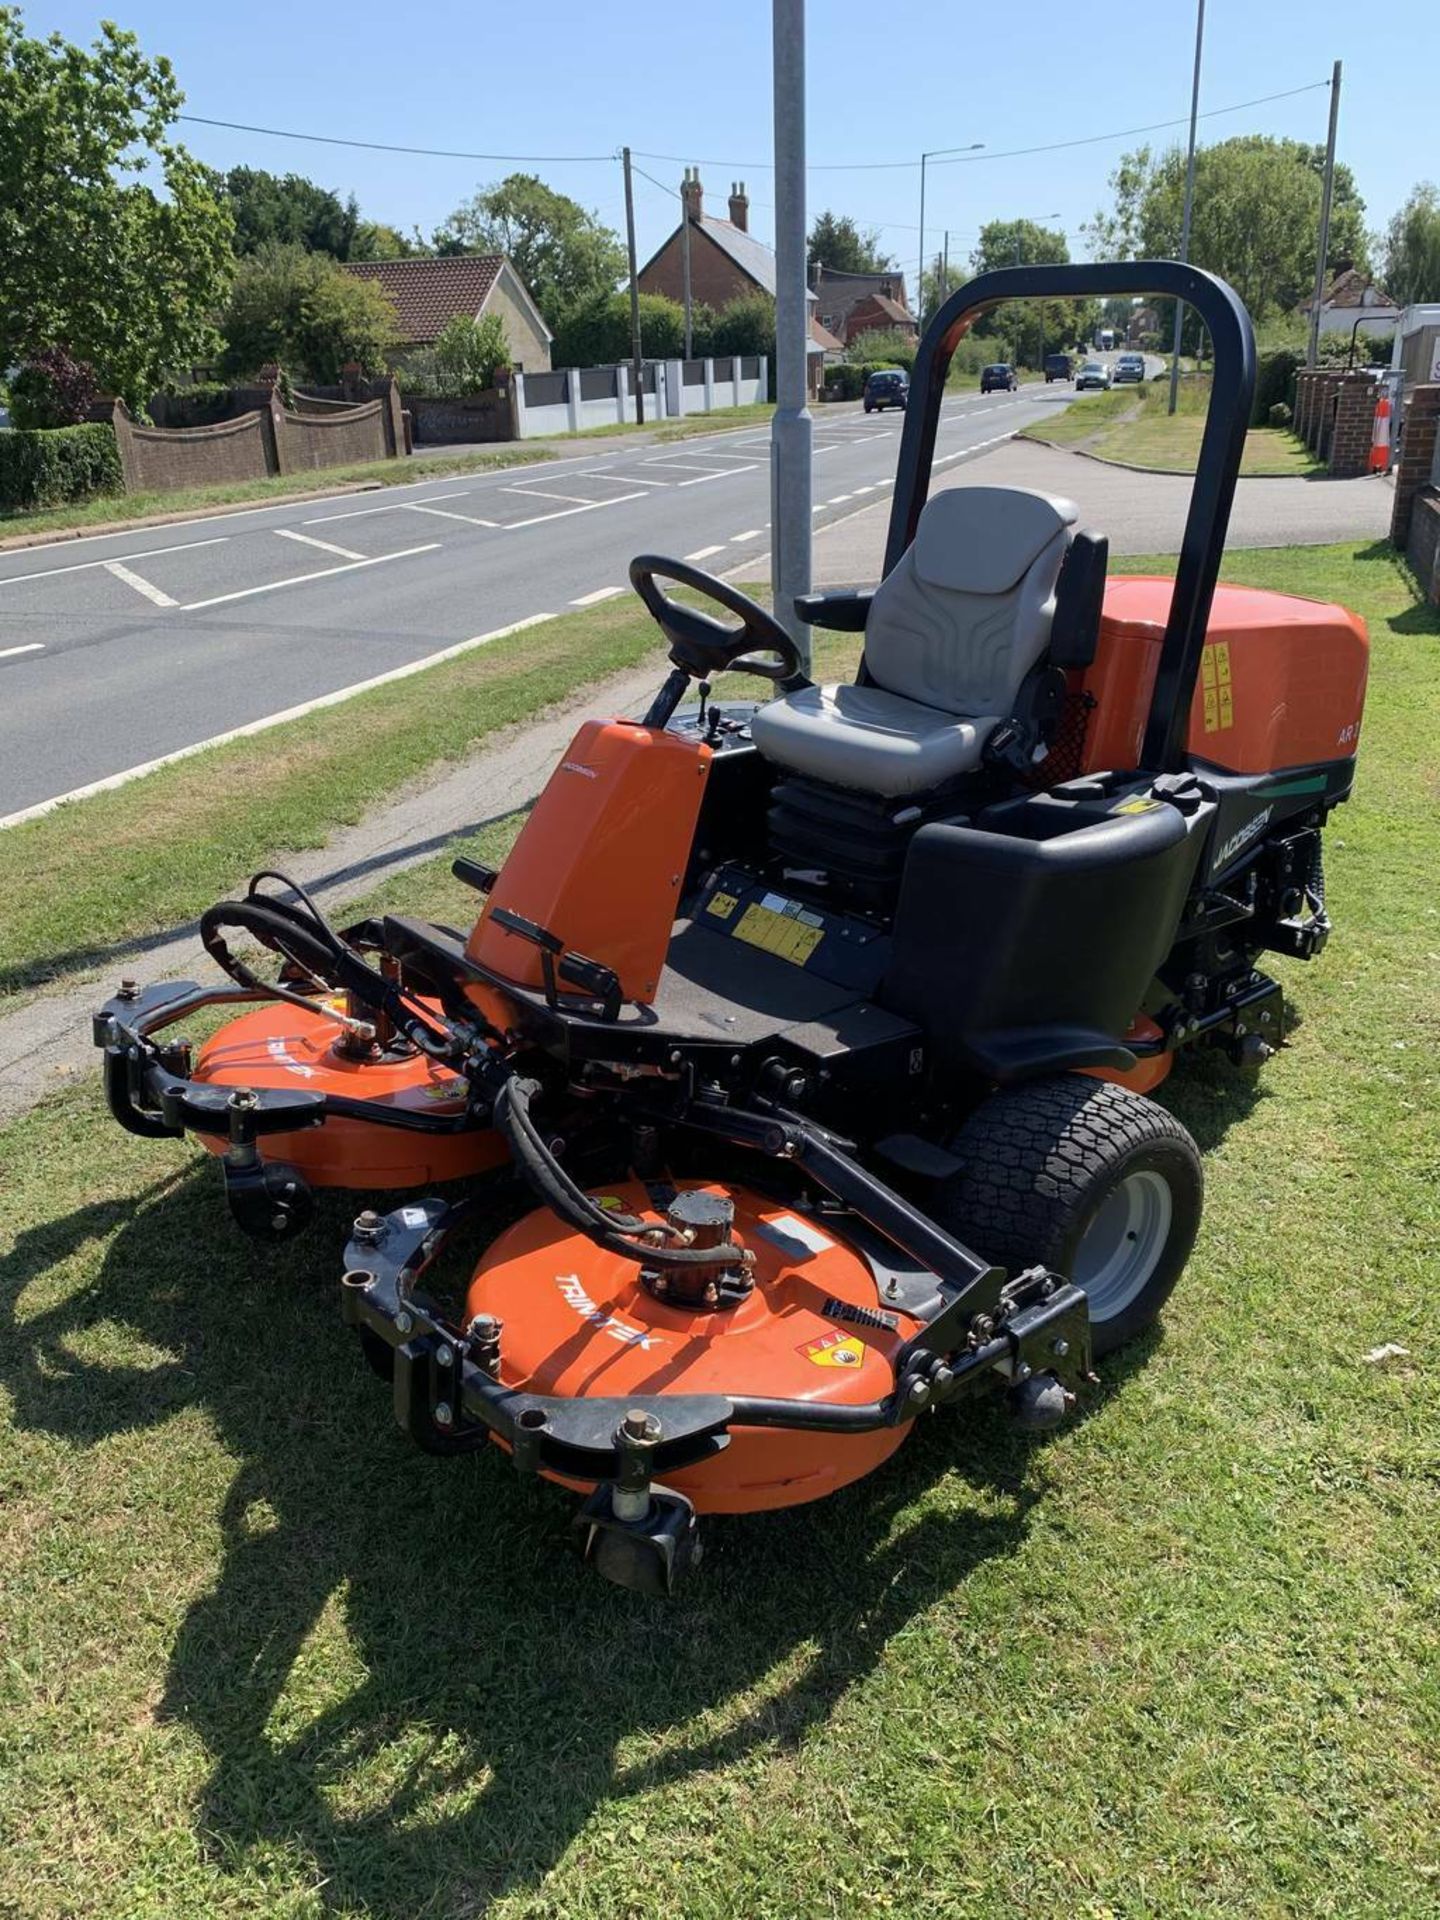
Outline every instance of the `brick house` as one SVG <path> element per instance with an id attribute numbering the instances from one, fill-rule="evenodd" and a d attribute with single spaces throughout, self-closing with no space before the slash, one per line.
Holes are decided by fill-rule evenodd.
<path id="1" fill-rule="evenodd" d="M 731 186 L 728 221 L 706 214 L 698 169 L 687 169 L 681 188 L 683 219 L 637 274 L 640 291 L 684 302 L 683 232 L 686 221 L 690 229 L 690 281 L 692 302 L 717 310 L 758 293 L 774 298 L 776 285 L 776 259 L 772 249 L 748 231 L 748 198 L 743 181 Z M 807 293 L 810 338 L 809 384 L 812 395 L 818 393 L 825 353 L 840 353 L 842 343 L 818 325 L 814 292 Z"/>
<path id="2" fill-rule="evenodd" d="M 1400 319 L 1400 312 L 1386 291 L 1352 266 L 1338 272 L 1327 287 L 1320 308 L 1319 332 L 1350 332 L 1355 329 L 1366 335 L 1383 335 L 1394 331 Z M 1301 312 L 1308 318 L 1314 304 L 1313 297 L 1302 303 Z"/>
<path id="3" fill-rule="evenodd" d="M 871 274 L 840 272 L 826 267 L 818 261 L 811 270 L 818 322 L 845 345 L 865 331 L 899 331 L 918 339 L 918 321 L 909 309 L 903 272 L 892 270 Z"/>
<path id="4" fill-rule="evenodd" d="M 549 371 L 552 334 L 513 265 L 503 253 L 342 263 L 345 272 L 380 283 L 395 305 L 401 342 L 398 358 L 403 362 L 405 350 L 433 345 L 448 322 L 458 315 L 475 318 L 497 313 L 503 322 L 512 363 L 526 373 Z"/>

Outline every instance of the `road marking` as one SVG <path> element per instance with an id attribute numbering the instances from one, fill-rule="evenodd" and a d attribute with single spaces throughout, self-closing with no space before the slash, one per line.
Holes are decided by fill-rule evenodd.
<path id="1" fill-rule="evenodd" d="M 723 545 L 710 545 L 683 556 L 687 562 L 698 562 L 711 557 L 723 551 Z"/>
<path id="2" fill-rule="evenodd" d="M 286 528 L 269 529 L 277 536 L 302 543 L 348 560 L 359 560 L 365 557 L 353 551 L 332 543 Z"/>
<path id="3" fill-rule="evenodd" d="M 471 489 L 457 489 L 441 495 L 427 496 L 425 502 L 390 501 L 378 506 L 311 518 L 301 523 L 305 525 L 323 524 L 356 517 L 368 517 L 380 513 L 414 509 L 430 501 L 448 501 L 467 496 Z"/>
<path id="4" fill-rule="evenodd" d="M 104 570 L 134 589 L 158 606 L 164 608 L 174 608 L 178 602 L 117 560 L 110 560 L 103 563 Z"/>
<path id="5" fill-rule="evenodd" d="M 503 524 L 485 518 L 452 512 L 441 508 L 415 503 L 402 503 L 400 510 L 417 512 L 487 528 L 495 528 Z"/>
<path id="6" fill-rule="evenodd" d="M 834 496 L 824 504 L 833 505 L 840 504 L 854 497 L 849 492 L 838 496 Z"/>
<path id="7" fill-rule="evenodd" d="M 484 645 L 557 618 L 554 613 L 540 613 L 460 642 L 432 654 L 347 687 L 275 713 L 153 759 L 0 818 L 0 831 L 46 815 L 58 808 L 125 785 L 163 767 L 242 738 L 248 738 L 272 728 L 446 662 Z"/>
<path id="8" fill-rule="evenodd" d="M 118 562 L 94 560 L 69 565 L 7 576 L 0 580 L 0 586 L 111 566 Z M 228 536 L 219 536 L 204 540 L 128 554 L 117 557 L 121 562 L 134 559 L 146 559 L 157 555 L 189 550 L 224 543 Z"/>
<path id="9" fill-rule="evenodd" d="M 756 529 L 746 530 L 731 537 L 731 544 L 745 542 L 759 537 L 764 529 Z"/>
<path id="10" fill-rule="evenodd" d="M 611 481 L 623 485 L 635 485 L 659 488 L 669 488 L 677 483 L 655 479 L 649 479 L 631 474 L 622 475 L 602 472 L 595 470 L 586 470 L 575 477 L 595 477 Z"/>
<path id="11" fill-rule="evenodd" d="M 568 495 L 526 486 L 507 486 L 500 490 L 511 493 L 520 493 L 527 496 L 579 505 L 591 505 L 596 503 L 588 500 L 583 496 Z"/>
<path id="12" fill-rule="evenodd" d="M 600 588 L 588 594 L 573 599 L 570 604 L 575 607 L 586 607 L 621 594 L 624 590 L 623 586 L 613 585 Z"/>
<path id="13" fill-rule="evenodd" d="M 45 643 L 28 643 L 3 649 L 0 649 L 0 659 L 10 658 L 40 650 L 45 650 Z"/>
<path id="14" fill-rule="evenodd" d="M 854 489 L 855 496 L 866 494 L 875 490 L 875 486 L 873 483 L 860 486 Z"/>
<path id="15" fill-rule="evenodd" d="M 575 515 L 612 506 L 634 500 L 649 497 L 639 492 L 622 495 L 611 499 L 561 509 L 555 512 L 532 517 L 518 522 L 504 523 L 503 530 L 513 531 Z"/>
<path id="16" fill-rule="evenodd" d="M 297 586 L 312 581 L 431 551 L 437 550 L 441 543 L 428 543 L 421 546 L 323 569 L 290 579 L 283 579 L 186 604 L 181 610 L 195 611 L 273 591 Z"/>

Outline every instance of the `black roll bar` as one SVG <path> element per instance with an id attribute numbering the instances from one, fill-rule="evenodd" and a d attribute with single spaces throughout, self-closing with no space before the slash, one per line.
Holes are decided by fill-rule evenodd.
<path id="1" fill-rule="evenodd" d="M 1190 709 L 1254 394 L 1255 346 L 1249 315 L 1233 288 L 1215 276 L 1178 261 L 1153 260 L 1095 264 L 1021 266 L 985 273 L 950 295 L 928 325 L 917 354 L 902 436 L 885 556 L 885 573 L 890 573 L 910 544 L 929 491 L 936 433 L 949 363 L 958 344 L 975 319 L 1002 302 L 1019 299 L 1099 299 L 1143 295 L 1177 298 L 1196 309 L 1210 334 L 1214 358 L 1211 396 L 1177 568 L 1171 605 L 1143 741 L 1144 769 L 1170 772 L 1183 766 Z"/>

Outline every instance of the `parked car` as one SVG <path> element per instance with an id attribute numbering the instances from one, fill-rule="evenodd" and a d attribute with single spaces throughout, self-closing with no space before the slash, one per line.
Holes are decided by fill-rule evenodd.
<path id="1" fill-rule="evenodd" d="M 1081 392 L 1089 389 L 1108 390 L 1111 384 L 1110 369 L 1104 364 L 1095 360 L 1088 360 L 1082 365 L 1075 381 L 1076 391 Z"/>
<path id="2" fill-rule="evenodd" d="M 1073 376 L 1074 368 L 1072 358 L 1067 354 L 1048 354 L 1044 360 L 1044 376 L 1047 384 L 1055 380 L 1069 381 Z"/>
<path id="3" fill-rule="evenodd" d="M 1145 377 L 1145 363 L 1143 354 L 1136 352 L 1119 354 L 1114 366 L 1113 380 L 1115 384 L 1130 382 L 1143 382 Z"/>
<path id="4" fill-rule="evenodd" d="M 897 405 L 902 411 L 906 409 L 909 387 L 908 375 L 900 369 L 874 371 L 867 377 L 863 397 L 864 411 L 868 413 Z"/>
<path id="5" fill-rule="evenodd" d="M 984 367 L 981 376 L 980 389 L 982 394 L 997 390 L 1015 391 L 1018 387 L 1018 378 L 1013 367 L 1003 363 L 997 363 Z"/>

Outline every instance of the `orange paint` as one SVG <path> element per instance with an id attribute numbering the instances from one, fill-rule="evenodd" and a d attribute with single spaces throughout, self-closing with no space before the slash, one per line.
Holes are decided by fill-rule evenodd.
<path id="1" fill-rule="evenodd" d="M 343 1096 L 387 1107 L 444 1116 L 465 1112 L 466 1084 L 450 1067 L 419 1054 L 393 1060 L 359 1061 L 336 1050 L 344 1029 L 335 1013 L 321 1002 L 312 1013 L 278 1001 L 236 1018 L 218 1031 L 201 1047 L 192 1078 L 217 1085 L 283 1089 Z M 451 1136 L 404 1131 L 341 1116 L 329 1119 L 321 1126 L 268 1136 L 259 1141 L 262 1158 L 293 1164 L 313 1187 L 406 1188 L 477 1174 L 502 1163 L 509 1155 L 498 1135 L 484 1127 Z M 203 1134 L 197 1136 L 212 1153 L 224 1152 L 225 1140 Z"/>
<path id="2" fill-rule="evenodd" d="M 505 907 L 555 934 L 570 949 L 611 967 L 619 976 L 623 998 L 643 1004 L 652 1001 L 670 939 L 711 758 L 708 746 L 661 730 L 623 722 L 589 722 L 582 726 L 530 815 L 469 938 L 470 957 L 530 988 L 543 984 L 539 949 L 492 920 L 493 906 Z"/>
<path id="3" fill-rule="evenodd" d="M 709 1187 L 734 1198 L 736 1236 L 756 1254 L 754 1289 L 738 1306 L 700 1313 L 658 1302 L 642 1284 L 638 1264 L 596 1247 L 545 1210 L 533 1212 L 498 1238 L 483 1256 L 467 1294 L 465 1314 L 494 1313 L 504 1322 L 501 1378 L 510 1387 L 547 1394 L 621 1396 L 657 1393 L 728 1393 L 801 1399 L 815 1403 L 856 1404 L 881 1399 L 893 1388 L 893 1355 L 919 1324 L 903 1315 L 896 1331 L 837 1322 L 819 1311 L 828 1298 L 875 1309 L 877 1289 L 868 1264 L 828 1227 L 747 1189 Z M 822 1497 L 874 1470 L 897 1449 L 908 1431 L 904 1425 L 865 1434 L 823 1434 L 774 1429 L 733 1429 L 729 1448 L 701 1464 L 662 1475 L 664 1484 L 688 1495 L 701 1511 L 736 1513 L 787 1507 Z M 626 1210 L 650 1219 L 660 1219 L 641 1184 L 629 1182 L 606 1189 Z"/>
<path id="4" fill-rule="evenodd" d="M 1148 1094 L 1166 1079 L 1173 1064 L 1174 1052 L 1167 1050 L 1159 1053 L 1140 1056 L 1133 1068 L 1125 1070 L 1105 1067 L 1079 1068 L 1087 1075 L 1115 1083 L 1137 1093 Z M 1150 1042 L 1163 1038 L 1159 1024 L 1142 1013 L 1133 1020 L 1125 1038 L 1127 1044 L 1137 1041 Z"/>
<path id="5" fill-rule="evenodd" d="M 1341 607 L 1262 590 L 1223 585 L 1216 590 L 1192 706 L 1187 743 L 1191 756 L 1229 772 L 1260 773 L 1353 757 L 1357 750 L 1368 672 L 1368 639 L 1364 623 Z M 1084 675 L 1084 689 L 1097 701 L 1087 730 L 1083 772 L 1125 769 L 1139 766 L 1143 735 L 1172 594 L 1170 579 L 1119 576 L 1108 581 L 1096 658 Z"/>

